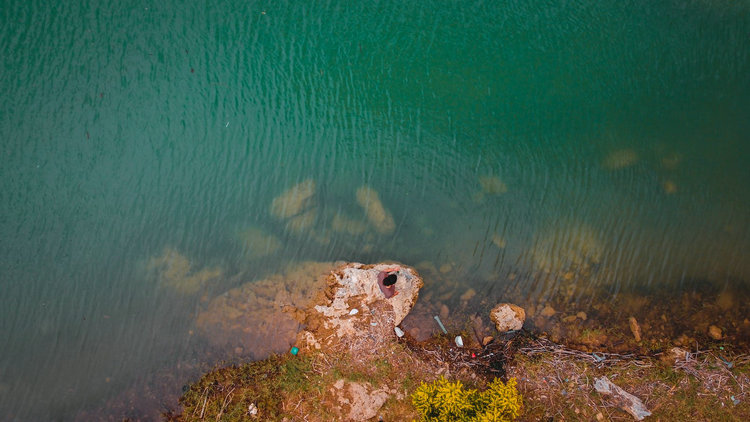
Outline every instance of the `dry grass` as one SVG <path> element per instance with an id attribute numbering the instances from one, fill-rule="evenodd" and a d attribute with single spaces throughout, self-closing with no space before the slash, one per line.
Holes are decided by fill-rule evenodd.
<path id="1" fill-rule="evenodd" d="M 595 353 L 582 352 L 542 339 L 534 339 L 518 349 L 513 361 L 506 366 L 508 376 L 516 377 L 525 400 L 524 420 L 537 420 L 551 418 L 555 420 L 633 420 L 631 416 L 615 406 L 608 398 L 597 393 L 593 386 L 595 377 L 607 376 L 611 381 L 642 400 L 652 414 L 650 420 L 693 420 L 697 421 L 730 420 L 750 420 L 750 377 L 750 355 L 740 355 L 727 357 L 714 350 L 688 352 L 685 358 L 669 364 L 659 360 L 659 356 L 638 356 L 633 354 Z"/>

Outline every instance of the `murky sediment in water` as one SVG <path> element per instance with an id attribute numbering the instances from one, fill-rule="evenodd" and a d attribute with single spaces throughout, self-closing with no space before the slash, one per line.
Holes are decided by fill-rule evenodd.
<path id="1" fill-rule="evenodd" d="M 668 285 L 676 298 L 706 290 L 687 299 L 686 310 L 703 300 L 720 315 L 696 330 L 669 328 L 662 335 L 699 339 L 714 324 L 725 338 L 741 343 L 743 302 L 727 302 L 727 294 L 740 295 L 750 276 L 750 171 L 747 167 L 750 99 L 750 10 L 744 2 L 588 2 L 405 4 L 386 2 L 351 5 L 222 1 L 198 6 L 175 4 L 74 3 L 61 6 L 37 2 L 9 4 L 0 15 L 0 138 L 0 235 L 0 419 L 9 420 L 85 419 L 96 412 L 142 415 L 168 406 L 156 400 L 219 360 L 255 357 L 275 342 L 255 347 L 211 341 L 200 330 L 209 309 L 238 310 L 235 294 L 256 295 L 247 305 L 255 319 L 309 292 L 285 277 L 305 262 L 397 260 L 425 271 L 424 311 L 459 315 L 482 302 L 511 296 L 533 309 L 535 325 L 538 309 L 555 308 L 551 320 L 564 324 L 579 312 L 614 326 L 636 317 L 646 339 L 657 324 L 649 311 L 642 315 L 634 303 L 652 303 Z M 261 342 L 264 330 L 250 331 L 248 336 Z M 581 307 L 568 312 L 562 302 Z"/>

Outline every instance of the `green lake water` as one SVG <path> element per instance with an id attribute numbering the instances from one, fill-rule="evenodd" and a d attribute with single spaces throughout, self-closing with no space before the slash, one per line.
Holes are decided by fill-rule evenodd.
<path id="1" fill-rule="evenodd" d="M 155 373 L 174 372 L 174 392 L 212 362 L 199 337 L 192 335 L 195 313 L 205 304 L 198 295 L 181 295 L 155 281 L 147 263 L 171 249 L 188 258 L 193 269 L 220 268 L 223 276 L 201 292 L 209 299 L 238 284 L 272 274 L 291 262 L 347 260 L 450 263 L 471 276 L 462 281 L 485 295 L 508 287 L 507 273 L 539 271 L 567 260 L 588 260 L 609 270 L 599 283 L 615 292 L 634 283 L 653 284 L 698 277 L 720 284 L 750 278 L 750 4 L 745 0 L 335 2 L 283 1 L 88 1 L 54 2 L 3 0 L 0 9 L 0 330 L 0 419 L 8 421 L 73 420 L 110 411 L 126 391 L 151 389 Z M 291 232 L 269 212 L 272 200 L 294 185 L 314 179 L 319 213 L 306 230 Z M 364 184 L 375 190 L 396 223 L 392 233 L 331 231 L 333 216 L 364 217 L 354 194 Z M 241 234 L 252 229 L 278 239 L 279 247 L 263 257 Z M 554 287 L 520 286 L 541 297 Z"/>

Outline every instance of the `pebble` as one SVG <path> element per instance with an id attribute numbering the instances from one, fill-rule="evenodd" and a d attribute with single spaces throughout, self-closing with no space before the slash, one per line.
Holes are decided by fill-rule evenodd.
<path id="1" fill-rule="evenodd" d="M 630 328 L 631 331 L 636 341 L 639 342 L 641 341 L 641 329 L 636 319 L 637 318 L 635 318 L 631 316 L 628 320 Z"/>
<path id="2" fill-rule="evenodd" d="M 544 317 L 549 317 L 553 316 L 556 312 L 554 308 L 549 305 L 546 305 L 542 310 L 540 314 Z"/>
<path id="3" fill-rule="evenodd" d="M 720 328 L 715 325 L 711 325 L 708 329 L 708 333 L 711 338 L 715 340 L 721 340 L 723 336 L 721 328 Z"/>

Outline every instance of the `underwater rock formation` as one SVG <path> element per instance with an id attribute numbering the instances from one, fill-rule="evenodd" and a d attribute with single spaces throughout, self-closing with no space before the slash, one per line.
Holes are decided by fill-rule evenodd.
<path id="1" fill-rule="evenodd" d="M 186 296 L 198 293 L 206 284 L 222 276 L 224 272 L 219 268 L 210 268 L 195 272 L 192 269 L 193 265 L 187 258 L 172 248 L 165 248 L 162 255 L 150 259 L 147 265 L 147 270 L 156 272 L 159 281 L 161 285 Z"/>
<path id="2" fill-rule="evenodd" d="M 386 209 L 381 201 L 377 192 L 371 188 L 363 186 L 357 190 L 356 195 L 357 202 L 364 210 L 368 220 L 378 233 L 383 234 L 391 234 L 395 229 L 395 222 L 390 212 Z"/>
<path id="3" fill-rule="evenodd" d="M 282 244 L 280 240 L 275 236 L 266 232 L 259 228 L 253 227 L 249 227 L 236 234 L 237 239 L 241 245 L 246 256 L 253 258 L 258 258 L 274 254 L 281 248 Z"/>
<path id="4" fill-rule="evenodd" d="M 606 156 L 602 162 L 602 167 L 608 170 L 618 170 L 630 167 L 636 164 L 639 160 L 639 156 L 635 150 L 627 148 L 628 149 L 621 149 L 613 151 Z"/>
<path id="5" fill-rule="evenodd" d="M 495 176 L 480 176 L 478 180 L 481 187 L 483 193 L 490 195 L 499 195 L 507 192 L 508 190 L 507 186 L 499 177 Z"/>
<path id="6" fill-rule="evenodd" d="M 238 351 L 255 359 L 265 358 L 271 353 L 279 353 L 287 351 L 292 346 L 305 314 L 301 310 L 311 305 L 313 299 L 325 285 L 325 278 L 336 265 L 332 263 L 304 262 L 289 268 L 281 274 L 276 274 L 259 281 L 248 282 L 221 295 L 212 300 L 205 309 L 199 312 L 196 322 L 199 334 L 214 346 Z"/>
<path id="7" fill-rule="evenodd" d="M 287 219 L 296 216 L 313 207 L 314 207 L 314 196 L 316 192 L 316 185 L 314 180 L 308 179 L 296 185 L 284 192 L 273 200 L 270 209 L 271 214 L 278 219 Z"/>

